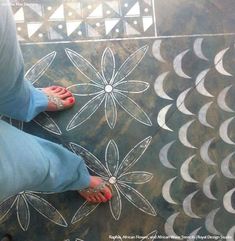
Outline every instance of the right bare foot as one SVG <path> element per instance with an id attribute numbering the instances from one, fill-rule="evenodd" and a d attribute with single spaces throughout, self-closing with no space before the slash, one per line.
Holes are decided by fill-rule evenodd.
<path id="1" fill-rule="evenodd" d="M 98 203 L 105 202 L 109 201 L 112 197 L 112 193 L 111 186 L 101 178 L 96 176 L 92 176 L 91 178 L 90 185 L 89 187 L 79 191 L 79 194 L 89 202 L 94 203 Z"/>

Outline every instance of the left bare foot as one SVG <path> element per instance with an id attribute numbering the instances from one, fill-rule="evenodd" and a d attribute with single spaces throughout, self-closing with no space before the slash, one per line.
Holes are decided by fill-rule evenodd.
<path id="1" fill-rule="evenodd" d="M 58 86 L 49 86 L 51 87 L 42 88 L 41 90 L 47 95 L 48 99 L 48 106 L 46 110 L 47 111 L 57 111 L 67 109 L 72 107 L 75 103 L 75 99 L 71 92 L 66 89 L 66 88 Z"/>

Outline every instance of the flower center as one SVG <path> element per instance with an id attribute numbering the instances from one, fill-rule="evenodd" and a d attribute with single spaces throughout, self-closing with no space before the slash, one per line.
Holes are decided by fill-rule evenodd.
<path id="1" fill-rule="evenodd" d="M 110 177 L 109 182 L 111 184 L 115 184 L 117 180 L 116 181 L 116 177 Z"/>
<path id="2" fill-rule="evenodd" d="M 105 92 L 109 93 L 112 92 L 113 88 L 112 86 L 108 84 L 108 85 L 105 86 Z"/>

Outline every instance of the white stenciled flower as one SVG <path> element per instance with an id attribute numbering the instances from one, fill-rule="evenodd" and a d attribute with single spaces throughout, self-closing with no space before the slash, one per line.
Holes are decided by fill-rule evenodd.
<path id="1" fill-rule="evenodd" d="M 12 196 L 8 198 L 1 203 L 0 204 L 0 222 L 5 221 L 13 212 L 15 206 L 17 217 L 19 224 L 23 231 L 27 231 L 28 228 L 30 223 L 30 214 L 29 205 L 30 205 L 39 213 L 47 219 L 56 224 L 60 226 L 67 227 L 67 223 L 63 217 L 55 207 L 54 207 L 48 202 L 44 199 L 37 195 L 36 196 L 36 192 L 26 191 L 18 194 L 19 195 Z"/>
<path id="2" fill-rule="evenodd" d="M 116 104 L 117 104 L 130 115 L 138 121 L 146 125 L 150 126 L 152 125 L 151 121 L 145 112 L 140 107 L 137 103 L 127 96 L 126 93 L 140 93 L 145 91 L 149 88 L 149 84 L 146 82 L 134 80 L 125 80 L 138 65 L 145 55 L 148 49 L 148 46 L 143 46 L 128 57 L 116 72 L 116 65 L 114 55 L 110 48 L 106 48 L 102 55 L 101 64 L 101 74 L 96 70 L 91 63 L 82 56 L 74 51 L 67 48 L 65 51 L 73 64 L 86 78 L 90 80 L 90 83 L 75 84 L 67 88 L 75 95 L 82 96 L 94 96 L 91 100 L 86 103 L 72 119 L 67 126 L 68 131 L 80 125 L 90 118 L 101 105 L 105 101 L 105 117 L 110 128 L 114 128 L 117 120 L 117 109 Z"/>
<path id="3" fill-rule="evenodd" d="M 145 152 L 151 141 L 151 137 L 147 137 L 147 138 L 138 143 L 124 158 L 119 164 L 119 151 L 116 144 L 112 139 L 108 144 L 105 153 L 105 165 L 102 164 L 94 155 L 84 148 L 74 143 L 70 143 L 70 147 L 74 153 L 82 156 L 85 160 L 88 168 L 95 173 L 100 176 L 111 184 L 113 188 L 113 198 L 109 202 L 110 210 L 114 219 L 118 220 L 120 217 L 122 209 L 122 202 L 121 195 L 127 199 L 131 203 L 140 210 L 150 215 L 156 216 L 155 210 L 145 197 L 135 189 L 128 184 L 143 184 L 150 181 L 153 177 L 151 173 L 146 172 L 142 171 L 136 171 L 128 172 L 129 169 L 135 165 L 135 164 Z M 94 210 L 99 204 L 93 205 L 85 202 L 79 209 L 74 216 L 71 223 L 74 223 L 80 220 Z"/>
<path id="4" fill-rule="evenodd" d="M 29 81 L 34 85 L 46 71 L 49 68 L 53 61 L 56 55 L 55 51 L 48 54 L 35 63 L 26 73 L 25 76 L 25 80 Z M 39 115 L 35 117 L 33 121 L 44 129 L 52 133 L 57 135 L 61 135 L 62 134 L 60 129 L 56 123 L 54 121 L 47 113 L 44 112 Z M 3 116 L 0 115 L 0 119 L 1 119 L 18 128 L 22 130 L 23 128 L 23 122 L 21 121 L 15 120 L 11 118 Z"/>

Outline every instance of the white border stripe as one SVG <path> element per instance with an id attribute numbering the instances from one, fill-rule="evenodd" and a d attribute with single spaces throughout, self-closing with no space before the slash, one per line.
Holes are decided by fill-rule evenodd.
<path id="1" fill-rule="evenodd" d="M 80 43 L 97 42 L 116 41 L 136 40 L 140 40 L 157 39 L 165 39 L 180 38 L 184 38 L 189 37 L 187 38 L 194 37 L 207 37 L 226 36 L 235 36 L 235 33 L 219 33 L 217 34 L 202 34 L 184 35 L 180 35 L 164 36 L 160 36 L 154 37 L 156 36 L 144 37 L 140 37 L 126 38 L 122 38 L 104 39 L 90 39 L 71 41 L 53 41 L 47 42 L 34 42 L 28 43 L 20 42 L 21 45 L 27 45 L 44 44 L 57 44 L 61 43 L 65 44 L 70 43 Z"/>

